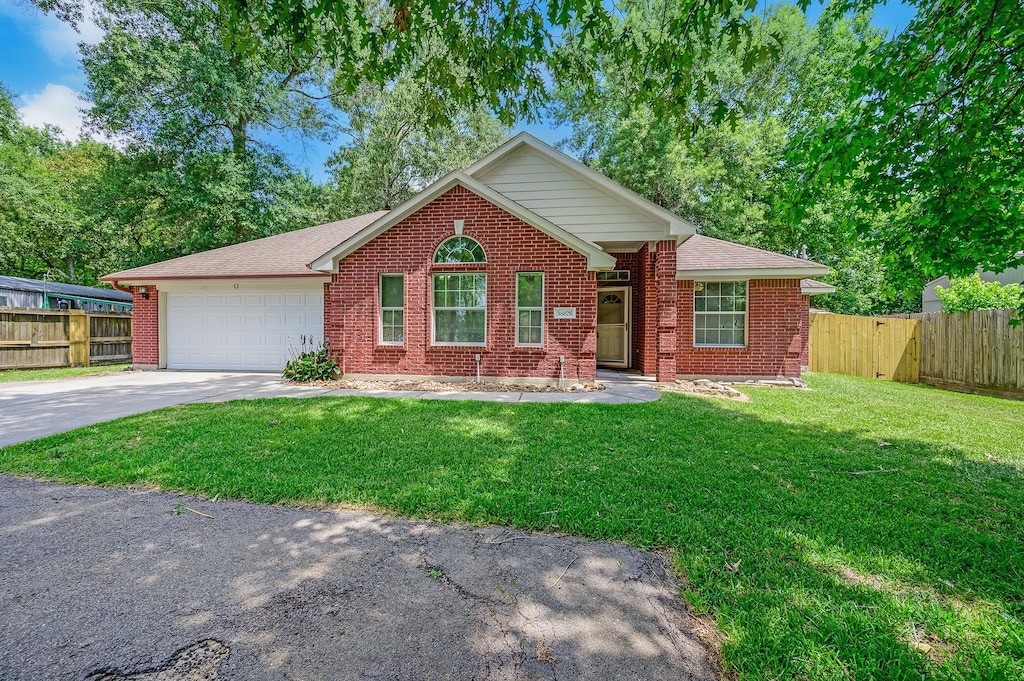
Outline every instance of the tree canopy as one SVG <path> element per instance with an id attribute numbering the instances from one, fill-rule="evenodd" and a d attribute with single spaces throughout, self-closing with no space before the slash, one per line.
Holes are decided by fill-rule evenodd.
<path id="1" fill-rule="evenodd" d="M 882 42 L 881 33 L 871 27 L 866 14 L 813 26 L 795 5 L 779 5 L 752 21 L 757 36 L 782 36 L 784 46 L 777 61 L 765 63 L 747 72 L 728 49 L 718 50 L 702 67 L 715 72 L 718 87 L 742 97 L 746 109 L 731 121 L 706 125 L 693 132 L 659 118 L 652 109 L 631 104 L 619 94 L 627 77 L 612 68 L 606 71 L 600 91 L 581 92 L 573 87 L 560 90 L 559 116 L 574 126 L 570 144 L 588 164 L 698 225 L 703 234 L 795 255 L 804 255 L 834 268 L 829 281 L 837 286 L 837 293 L 815 300 L 815 304 L 848 313 L 868 313 L 906 304 L 884 288 L 885 271 L 880 262 L 878 249 L 860 237 L 852 206 L 853 189 L 848 185 L 825 187 L 807 200 L 802 216 L 794 220 L 788 210 L 790 179 L 807 170 L 807 161 L 787 157 L 810 121 L 837 115 L 848 107 L 846 96 L 858 54 Z M 695 98 L 690 107 L 699 110 L 703 104 Z"/>
<path id="2" fill-rule="evenodd" d="M 337 97 L 336 104 L 348 120 L 341 130 L 351 138 L 327 160 L 333 178 L 331 212 L 337 215 L 352 215 L 393 208 L 447 173 L 464 168 L 505 141 L 509 131 L 482 107 L 467 109 L 453 106 L 441 122 L 433 123 L 422 114 L 432 96 L 407 77 L 401 77 L 389 86 L 363 85 L 352 95 Z"/>
<path id="3" fill-rule="evenodd" d="M 506 123 L 539 117 L 555 93 L 572 93 L 573 105 L 620 121 L 582 133 L 592 162 L 618 154 L 630 135 L 647 137 L 652 153 L 627 154 L 618 165 L 620 179 L 706 223 L 708 231 L 772 247 L 803 248 L 839 268 L 843 257 L 814 243 L 858 244 L 852 263 L 885 262 L 884 284 L 907 293 L 938 274 L 967 274 L 979 266 L 995 271 L 1020 263 L 1024 242 L 1024 98 L 1024 7 L 1016 0 L 911 0 L 917 16 L 892 39 L 869 35 L 862 22 L 877 0 L 828 0 L 818 21 L 817 41 L 847 39 L 830 27 L 852 26 L 849 45 L 810 41 L 753 0 L 540 0 L 528 3 L 487 0 L 372 0 L 169 0 L 155 4 L 126 0 L 101 0 L 100 11 L 108 37 L 86 55 L 96 127 L 141 145 L 154 172 L 148 209 L 176 205 L 174 219 L 193 222 L 187 248 L 215 245 L 291 227 L 307 218 L 309 187 L 269 145 L 253 143 L 251 132 L 281 129 L 315 135 L 330 124 L 329 97 L 356 104 L 370 92 L 389 93 L 404 79 L 422 91 L 422 119 L 442 125 L 451 111 L 490 111 Z M 335 157 L 340 195 L 364 174 L 359 165 L 381 151 L 364 148 L 357 139 Z M 32 0 L 36 5 L 72 21 L 81 16 L 84 0 Z M 195 198 L 174 205 L 163 197 L 193 189 Z M 852 277 L 868 287 L 879 278 Z"/>
<path id="4" fill-rule="evenodd" d="M 807 205 L 806 197 L 824 187 L 857 182 L 860 207 L 888 214 L 884 224 L 861 223 L 860 232 L 880 245 L 888 261 L 908 264 L 899 271 L 920 273 L 908 286 L 942 274 L 965 275 L 980 267 L 997 272 L 1021 262 L 1020 252 L 1024 247 L 1024 35 L 1024 6 L 1015 0 L 917 0 L 917 15 L 901 34 L 869 50 L 855 64 L 847 98 L 851 105 L 841 115 L 820 119 L 811 126 L 799 152 L 809 165 L 808 173 L 793 179 L 803 190 L 792 204 L 798 213 Z M 839 13 L 852 3 L 838 3 L 831 10 Z"/>
<path id="5" fill-rule="evenodd" d="M 320 59 L 295 53 L 284 40 L 269 41 L 256 50 L 238 51 L 227 41 L 221 13 L 207 3 L 185 0 L 149 3 L 132 0 L 104 0 L 97 6 L 96 20 L 106 33 L 97 45 L 84 47 L 82 62 L 88 81 L 87 95 L 95 103 L 87 115 L 91 128 L 118 140 L 126 151 L 109 170 L 104 191 L 106 207 L 117 212 L 120 222 L 146 225 L 175 234 L 146 257 L 167 257 L 264 236 L 317 223 L 323 216 L 312 181 L 291 167 L 278 149 L 264 141 L 268 132 L 315 136 L 326 130 L 333 117 L 322 90 L 329 71 Z"/>
<path id="6" fill-rule="evenodd" d="M 951 279 L 949 287 L 936 286 L 936 295 L 941 302 L 943 312 L 965 312 L 983 309 L 1017 308 L 1024 303 L 1024 289 L 1017 283 L 1004 285 L 997 281 L 983 281 L 977 272 L 967 277 Z"/>

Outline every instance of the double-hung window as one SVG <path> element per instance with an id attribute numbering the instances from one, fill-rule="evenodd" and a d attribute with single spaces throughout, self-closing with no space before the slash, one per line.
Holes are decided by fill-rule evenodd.
<path id="1" fill-rule="evenodd" d="M 404 274 L 381 274 L 380 279 L 380 339 L 382 344 L 391 345 L 402 345 L 404 341 Z"/>
<path id="2" fill-rule="evenodd" d="M 516 344 L 522 346 L 543 346 L 543 272 L 518 272 L 517 276 L 516 291 Z"/>
<path id="3" fill-rule="evenodd" d="M 438 344 L 461 345 L 484 345 L 486 341 L 486 273 L 434 273 L 433 278 L 433 296 L 434 342 Z"/>
<path id="4" fill-rule="evenodd" d="M 482 346 L 486 344 L 486 301 L 487 285 L 486 272 L 437 272 L 432 275 L 433 307 L 433 343 L 443 345 L 469 345 Z M 445 240 L 436 249 L 433 260 L 435 265 L 460 265 L 486 263 L 486 256 L 480 244 L 468 236 L 458 235 Z"/>
<path id="5" fill-rule="evenodd" d="M 695 331 L 694 342 L 695 346 L 726 347 L 745 347 L 746 341 L 747 282 L 743 281 L 725 282 L 695 282 L 694 301 L 694 327 Z"/>

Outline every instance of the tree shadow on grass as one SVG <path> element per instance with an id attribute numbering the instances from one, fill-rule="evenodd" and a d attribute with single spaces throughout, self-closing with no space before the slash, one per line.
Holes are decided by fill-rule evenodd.
<path id="1" fill-rule="evenodd" d="M 1024 675 L 1024 503 L 1020 462 L 986 458 L 979 452 L 897 433 L 915 433 L 914 427 L 886 431 L 885 441 L 855 420 L 816 421 L 703 398 L 667 395 L 659 402 L 641 405 L 512 404 L 335 398 L 196 405 L 132 418 L 0 452 L 0 467 L 9 472 L 107 484 L 150 483 L 166 488 L 266 502 L 361 504 L 409 516 L 550 530 L 668 549 L 684 582 L 684 595 L 695 609 L 713 614 L 725 633 L 725 664 L 745 678 L 1012 678 Z"/>

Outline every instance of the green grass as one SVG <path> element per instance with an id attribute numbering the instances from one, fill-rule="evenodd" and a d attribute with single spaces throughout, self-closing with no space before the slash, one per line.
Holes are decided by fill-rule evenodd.
<path id="1" fill-rule="evenodd" d="M 725 667 L 743 679 L 1024 679 L 1024 403 L 883 382 L 819 375 L 811 378 L 812 391 L 750 389 L 747 404 L 668 393 L 657 403 L 639 405 L 517 404 L 348 398 L 287 399 L 180 406 L 0 450 L 0 471 L 70 482 L 120 486 L 134 484 L 269 503 L 362 504 L 408 516 L 545 529 L 669 550 L 690 607 L 715 619 L 723 632 Z"/>
<path id="2" fill-rule="evenodd" d="M 46 380 L 60 379 L 113 372 L 125 370 L 129 365 L 125 364 L 113 365 L 82 367 L 70 367 L 26 370 L 6 370 L 0 371 L 0 383 L 10 382 Z"/>

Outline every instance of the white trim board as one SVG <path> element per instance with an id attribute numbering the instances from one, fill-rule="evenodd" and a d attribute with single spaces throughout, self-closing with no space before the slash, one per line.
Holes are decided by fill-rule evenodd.
<path id="1" fill-rule="evenodd" d="M 555 164 L 579 177 L 589 184 L 635 208 L 644 214 L 666 225 L 666 239 L 674 239 L 679 236 L 688 236 L 697 233 L 697 227 L 692 223 L 659 206 L 655 203 L 539 140 L 528 133 L 522 132 L 476 162 L 466 169 L 465 174 L 471 176 L 481 175 L 496 164 L 504 157 L 516 150 L 525 146 Z"/>
<path id="2" fill-rule="evenodd" d="M 532 212 L 469 176 L 457 171 L 446 176 L 340 244 L 316 259 L 310 265 L 311 269 L 322 272 L 337 272 L 339 261 L 456 186 L 461 186 L 575 251 L 587 257 L 589 270 L 613 268 L 615 264 L 615 258 L 606 253 L 597 245 L 583 240 L 544 218 Z"/>

